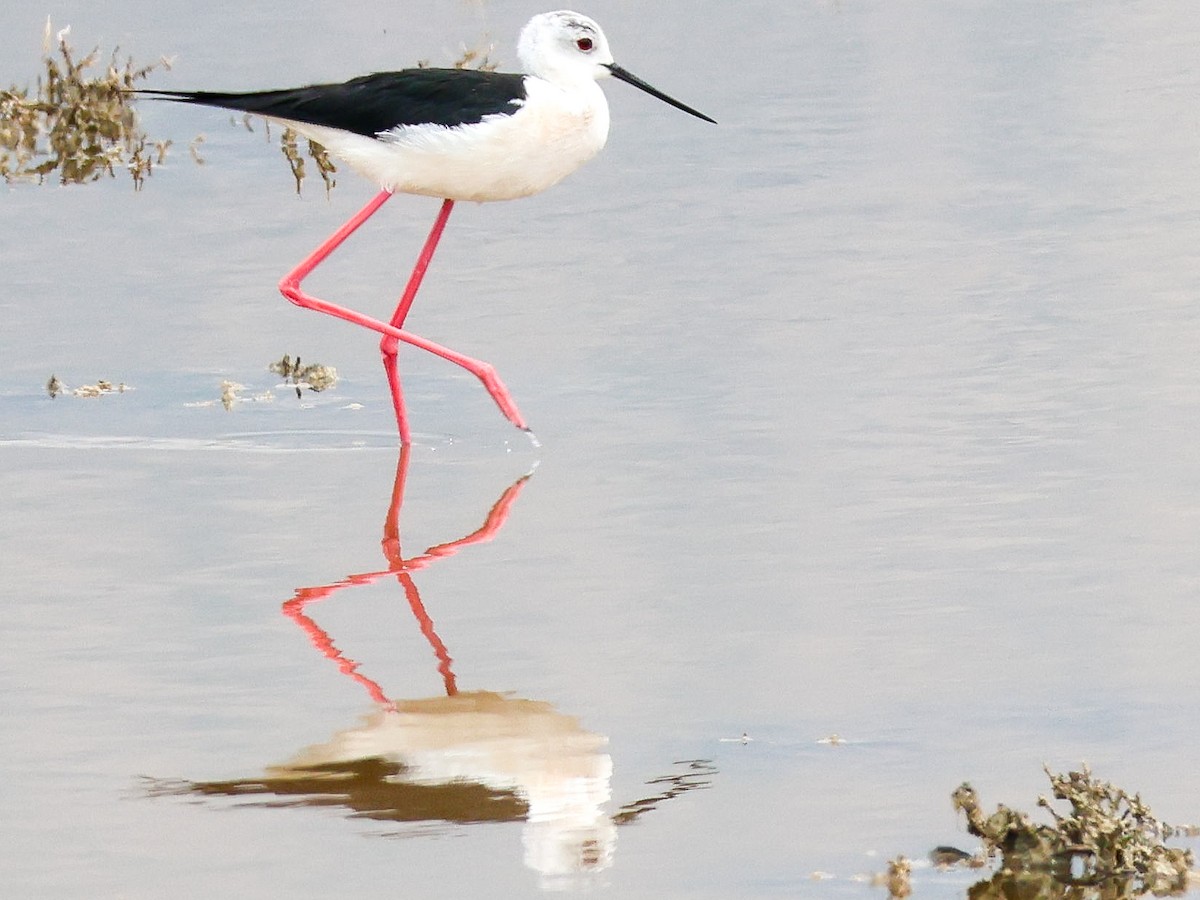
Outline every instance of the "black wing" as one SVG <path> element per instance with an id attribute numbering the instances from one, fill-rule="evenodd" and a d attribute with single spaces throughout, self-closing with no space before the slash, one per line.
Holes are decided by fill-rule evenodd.
<path id="1" fill-rule="evenodd" d="M 430 124 L 450 127 L 477 123 L 488 114 L 512 114 L 526 97 L 523 75 L 472 70 L 424 68 L 371 74 L 340 83 L 270 91 L 239 93 L 164 91 L 136 91 L 163 99 L 224 108 L 339 129 L 370 137 L 399 126 Z"/>

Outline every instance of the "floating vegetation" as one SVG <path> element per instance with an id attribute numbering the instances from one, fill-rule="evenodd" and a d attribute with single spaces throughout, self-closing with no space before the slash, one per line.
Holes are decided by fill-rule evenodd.
<path id="1" fill-rule="evenodd" d="M 219 399 L 212 399 L 184 402 L 183 406 L 187 408 L 204 408 L 215 407 L 218 403 L 227 411 L 231 411 L 235 406 L 250 403 L 265 403 L 273 402 L 276 398 L 274 393 L 269 389 L 250 396 L 243 396 L 242 392 L 248 389 L 245 385 L 229 380 L 222 380 L 220 384 L 221 394 Z"/>
<path id="2" fill-rule="evenodd" d="M 42 183 L 55 172 L 61 184 L 78 184 L 115 176 L 118 170 L 127 171 L 138 189 L 155 166 L 162 163 L 171 141 L 152 141 L 140 128 L 126 92 L 156 70 L 171 66 L 166 58 L 145 66 L 135 66 L 131 58 L 121 62 L 115 49 L 106 65 L 100 68 L 98 48 L 79 59 L 67 41 L 68 27 L 54 34 L 47 19 L 43 48 L 44 72 L 38 78 L 35 92 L 15 86 L 0 92 L 0 174 L 7 182 L 28 181 Z"/>
<path id="3" fill-rule="evenodd" d="M 304 138 L 291 127 L 284 127 L 280 136 L 280 148 L 295 181 L 295 188 L 298 195 L 302 193 L 302 184 L 307 175 L 306 156 L 312 160 L 324 184 L 327 196 L 336 185 L 336 165 L 322 145 L 315 141 Z M 231 122 L 255 134 L 255 120 L 260 117 L 252 113 L 244 113 L 239 116 L 231 116 Z M 199 144 L 205 139 L 201 136 L 194 140 L 190 148 L 194 160 L 202 165 L 206 162 L 199 154 Z M 272 134 L 272 120 L 263 118 L 266 136 L 270 141 Z M 300 150 L 303 141 L 305 151 Z"/>
<path id="4" fill-rule="evenodd" d="M 302 182 L 306 176 L 305 158 L 299 151 L 300 135 L 293 129 L 289 127 L 284 129 L 281 139 L 281 149 L 295 179 L 296 193 L 300 195 Z M 335 165 L 322 145 L 310 139 L 305 139 L 307 156 L 314 162 L 315 167 L 323 182 L 327 195 L 336 185 L 336 181 L 333 177 L 337 170 Z"/>
<path id="5" fill-rule="evenodd" d="M 989 816 L 982 811 L 975 790 L 965 782 L 951 795 L 956 809 L 966 814 L 968 831 L 983 840 L 988 857 L 1001 857 L 1001 868 L 991 880 L 975 886 L 970 895 L 974 899 L 1012 897 L 1129 898 L 1151 893 L 1157 896 L 1181 895 L 1192 885 L 1192 852 L 1164 845 L 1172 837 L 1196 834 L 1194 826 L 1171 826 L 1155 818 L 1140 797 L 1094 777 L 1085 765 L 1081 771 L 1055 775 L 1047 769 L 1054 799 L 1069 803 L 1070 812 L 1059 812 L 1044 795 L 1036 803 L 1049 812 L 1054 824 L 1036 824 L 1024 813 L 1002 805 Z M 946 862 L 948 848 L 938 848 Z"/>
<path id="6" fill-rule="evenodd" d="M 130 389 L 124 382 L 115 383 L 104 379 L 99 379 L 96 383 L 84 385 L 71 389 L 60 380 L 56 375 L 52 375 L 46 385 L 46 390 L 52 399 L 69 392 L 71 396 L 86 398 L 94 398 L 113 393 L 123 393 Z"/>
<path id="7" fill-rule="evenodd" d="M 489 45 L 486 49 L 478 47 L 473 48 L 463 47 L 458 58 L 451 64 L 453 68 L 458 69 L 472 68 L 482 71 L 496 71 L 499 62 L 494 62 L 488 57 L 493 45 Z M 432 65 L 429 60 L 423 59 L 417 62 L 417 68 L 428 68 Z"/>
<path id="8" fill-rule="evenodd" d="M 961 866 L 968 868 L 981 868 L 987 865 L 988 861 L 987 857 L 982 851 L 975 854 L 971 854 L 957 848 L 949 846 L 939 846 L 929 853 L 929 859 L 934 868 L 945 869 Z"/>
<path id="9" fill-rule="evenodd" d="M 912 893 L 911 880 L 911 874 L 912 866 L 910 861 L 901 854 L 889 862 L 885 882 L 890 898 L 896 898 L 900 900 L 907 897 Z"/>
<path id="10" fill-rule="evenodd" d="M 221 404 L 226 411 L 231 410 L 233 406 L 238 399 L 238 392 L 244 390 L 245 386 L 239 383 L 224 379 L 221 383 L 222 394 L 221 395 Z"/>
<path id="11" fill-rule="evenodd" d="M 291 382 L 296 388 L 297 396 L 300 396 L 301 389 L 306 387 L 315 392 L 320 392 L 335 386 L 337 379 L 337 373 L 335 368 L 318 364 L 301 365 L 301 360 L 298 355 L 293 363 L 289 355 L 285 354 L 279 361 L 270 364 L 269 371 L 280 375 Z"/>

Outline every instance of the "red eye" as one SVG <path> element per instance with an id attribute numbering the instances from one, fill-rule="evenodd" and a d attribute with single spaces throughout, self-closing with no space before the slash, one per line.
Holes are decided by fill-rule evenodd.
<path id="1" fill-rule="evenodd" d="M 576 44 L 578 49 L 584 52 L 588 52 L 593 49 L 594 43 L 591 38 L 584 37 L 577 39 Z"/>

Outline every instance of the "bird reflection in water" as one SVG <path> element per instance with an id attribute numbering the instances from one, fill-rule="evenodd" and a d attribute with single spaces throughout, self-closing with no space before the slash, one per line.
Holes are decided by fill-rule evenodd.
<path id="1" fill-rule="evenodd" d="M 402 553 L 399 522 L 410 451 L 407 445 L 401 451 L 382 543 L 387 569 L 348 577 L 328 585 L 300 588 L 283 606 L 283 612 L 305 631 L 314 647 L 363 688 L 378 706 L 360 725 L 338 732 L 328 742 L 305 749 L 288 762 L 268 768 L 262 777 L 221 781 L 157 781 L 150 784 L 150 793 L 267 799 L 250 801 L 251 805 L 279 807 L 341 807 L 356 817 L 396 823 L 469 823 L 523 821 L 524 863 L 541 874 L 546 886 L 606 869 L 612 862 L 617 826 L 627 824 L 682 793 L 708 787 L 716 770 L 706 759 L 676 763 L 677 771 L 649 782 L 656 794 L 625 805 L 613 815 L 604 810 L 611 797 L 612 760 L 605 751 L 606 737 L 584 730 L 576 718 L 557 712 L 550 703 L 484 691 L 459 691 L 450 658 L 423 603 L 412 574 L 471 545 L 492 540 L 502 528 L 529 475 L 523 476 L 503 492 L 476 531 L 408 558 Z M 309 615 L 308 607 L 341 591 L 394 576 L 436 658 L 446 695 L 422 699 L 394 700 L 337 647 L 330 635 Z"/>

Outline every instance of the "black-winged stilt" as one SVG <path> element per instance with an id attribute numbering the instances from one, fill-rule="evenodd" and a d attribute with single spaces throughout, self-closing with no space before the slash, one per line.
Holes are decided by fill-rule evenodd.
<path id="1" fill-rule="evenodd" d="M 595 21 L 572 11 L 555 11 L 534 16 L 519 34 L 518 53 L 525 75 L 454 69 L 418 68 L 363 76 L 344 83 L 249 93 L 143 91 L 159 98 L 244 111 L 276 119 L 322 145 L 334 156 L 381 187 L 381 192 L 279 282 L 282 294 L 295 304 L 352 322 L 382 334 L 381 349 L 402 444 L 411 440 L 396 363 L 399 341 L 421 348 L 466 369 L 480 379 L 505 416 L 520 429 L 530 432 L 516 405 L 491 366 L 403 330 L 403 324 L 456 200 L 505 201 L 535 194 L 554 185 L 598 153 L 606 143 L 610 113 L 598 80 L 612 75 L 704 121 L 715 121 L 654 88 L 615 63 L 605 36 Z M 300 282 L 396 192 L 433 196 L 444 201 L 390 321 L 384 322 L 302 292 Z"/>

